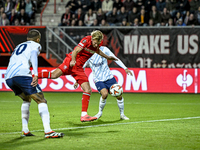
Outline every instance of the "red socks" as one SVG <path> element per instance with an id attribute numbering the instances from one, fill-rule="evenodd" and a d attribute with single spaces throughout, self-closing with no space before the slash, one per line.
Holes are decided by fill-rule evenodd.
<path id="1" fill-rule="evenodd" d="M 50 78 L 51 80 L 51 72 L 45 71 L 44 72 L 40 72 L 38 73 L 38 77 L 39 79 L 44 78 Z"/>
<path id="2" fill-rule="evenodd" d="M 90 93 L 83 92 L 82 101 L 82 111 L 87 112 L 88 107 L 90 98 Z"/>

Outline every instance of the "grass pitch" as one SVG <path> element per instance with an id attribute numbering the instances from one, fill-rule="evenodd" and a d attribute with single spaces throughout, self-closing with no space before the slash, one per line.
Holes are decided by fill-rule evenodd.
<path id="1" fill-rule="evenodd" d="M 127 121 L 121 120 L 116 100 L 114 97 L 109 96 L 102 116 L 98 121 L 81 123 L 80 121 L 81 107 L 81 101 L 82 93 L 44 93 L 45 97 L 47 100 L 50 114 L 51 128 L 58 132 L 62 132 L 66 135 L 60 139 L 45 139 L 43 129 L 42 122 L 38 112 L 37 104 L 33 101 L 32 101 L 30 109 L 29 128 L 32 133 L 37 136 L 20 138 L 21 130 L 21 106 L 22 100 L 19 98 L 14 96 L 14 92 L 0 92 L 0 150 L 48 150 L 75 150 L 79 149 L 84 150 L 165 150 L 200 150 L 200 96 L 197 94 L 148 94 L 124 93 L 123 96 L 125 100 L 125 115 L 131 119 Z M 92 93 L 88 111 L 88 114 L 92 116 L 98 112 L 99 94 L 97 93 Z"/>

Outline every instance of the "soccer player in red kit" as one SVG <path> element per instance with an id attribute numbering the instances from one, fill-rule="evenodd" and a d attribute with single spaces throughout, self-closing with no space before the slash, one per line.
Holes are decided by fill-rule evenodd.
<path id="1" fill-rule="evenodd" d="M 99 48 L 102 45 L 103 41 L 103 34 L 100 30 L 96 30 L 92 32 L 90 36 L 88 36 L 84 37 L 74 49 L 71 53 L 67 54 L 66 53 L 66 57 L 63 62 L 57 69 L 52 72 L 41 72 L 38 74 L 38 78 L 48 78 L 55 79 L 61 76 L 62 75 L 72 75 L 80 86 L 82 87 L 83 91 L 82 101 L 82 105 L 81 122 L 83 122 L 92 121 L 97 119 L 97 117 L 92 117 L 87 114 L 88 105 L 89 105 L 90 96 L 92 91 L 90 86 L 89 83 L 88 78 L 85 73 L 83 67 L 84 63 L 95 53 L 96 53 L 104 57 L 109 60 L 115 60 L 117 59 L 111 56 L 108 56 L 102 52 Z"/>

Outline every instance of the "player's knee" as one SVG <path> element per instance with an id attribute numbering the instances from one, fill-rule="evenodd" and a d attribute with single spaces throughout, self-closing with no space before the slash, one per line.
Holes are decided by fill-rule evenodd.
<path id="1" fill-rule="evenodd" d="M 101 93 L 103 99 L 106 99 L 108 96 L 108 92 L 105 92 Z"/>
<path id="2" fill-rule="evenodd" d="M 40 100 L 38 104 L 41 103 L 47 103 L 47 100 L 45 99 L 41 99 L 43 100 Z"/>
<path id="3" fill-rule="evenodd" d="M 45 99 L 43 94 L 41 91 L 40 93 L 32 94 L 31 97 L 37 104 L 43 103 L 47 103 L 46 99 Z"/>
<path id="4" fill-rule="evenodd" d="M 106 95 L 107 94 L 103 94 L 102 97 L 103 99 L 107 99 L 108 94 Z"/>
<path id="5" fill-rule="evenodd" d="M 117 99 L 118 100 L 122 100 L 122 96 L 121 95 L 116 97 Z"/>
<path id="6" fill-rule="evenodd" d="M 92 93 L 92 90 L 89 84 L 89 82 L 85 82 L 81 84 L 81 88 L 83 89 L 83 92 L 90 93 Z"/>
<path id="7" fill-rule="evenodd" d="M 47 103 L 46 99 L 42 98 L 44 99 L 37 99 L 36 102 L 38 104 L 43 103 Z"/>
<path id="8" fill-rule="evenodd" d="M 84 92 L 91 93 L 92 93 L 92 89 L 90 88 L 86 88 L 84 91 Z"/>
<path id="9" fill-rule="evenodd" d="M 30 96 L 26 96 L 24 93 L 20 93 L 22 94 L 18 95 L 22 100 L 27 102 L 31 102 L 31 97 Z"/>
<path id="10" fill-rule="evenodd" d="M 23 100 L 23 101 L 30 102 L 31 102 L 31 98 L 29 97 L 24 99 Z"/>

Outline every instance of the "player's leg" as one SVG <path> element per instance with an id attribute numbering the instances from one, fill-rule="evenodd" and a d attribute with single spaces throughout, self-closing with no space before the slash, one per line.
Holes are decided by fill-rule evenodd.
<path id="1" fill-rule="evenodd" d="M 122 96 L 123 95 L 116 97 L 117 99 L 117 103 L 119 108 L 120 114 L 120 118 L 124 120 L 129 120 L 129 118 L 124 115 L 124 100 Z M 108 91 L 112 85 L 117 83 L 116 79 L 113 77 L 113 78 L 107 81 L 106 84 Z"/>
<path id="2" fill-rule="evenodd" d="M 108 94 L 108 90 L 105 88 L 104 88 L 100 91 L 101 95 L 99 103 L 99 113 L 102 115 L 103 110 L 106 104 Z"/>
<path id="3" fill-rule="evenodd" d="M 90 82 L 85 82 L 81 84 L 81 88 L 83 89 L 82 102 L 82 111 L 81 116 L 83 116 L 87 115 L 87 111 L 89 104 L 89 103 L 91 92 L 92 91 L 90 86 L 89 83 Z"/>
<path id="4" fill-rule="evenodd" d="M 123 95 L 116 97 L 117 99 L 117 103 L 119 108 L 120 114 L 120 119 L 125 120 L 129 120 L 129 118 L 125 116 L 124 111 L 124 98 L 121 96 Z"/>
<path id="5" fill-rule="evenodd" d="M 43 124 L 45 131 L 45 133 L 52 132 L 53 132 L 53 136 L 52 137 L 62 137 L 62 134 L 60 133 L 56 133 L 55 132 L 51 130 L 50 125 L 49 110 L 48 112 L 47 101 L 45 99 L 41 89 L 37 83 L 37 86 L 35 87 L 31 86 L 32 78 L 33 77 L 27 77 L 25 76 L 21 77 L 15 77 L 15 83 L 23 92 L 26 95 L 25 96 L 22 94 L 19 95 L 23 98 L 27 98 L 29 99 L 31 98 L 38 104 L 38 108 L 40 115 L 42 119 Z M 58 135 L 56 136 L 55 134 L 56 134 Z"/>
<path id="6" fill-rule="evenodd" d="M 94 116 L 98 118 L 96 119 L 98 119 L 102 116 L 103 110 L 106 104 L 108 93 L 108 91 L 106 87 L 105 82 L 99 82 L 95 83 L 95 84 L 98 90 L 101 95 L 99 103 L 99 110 L 97 114 Z"/>
<path id="7" fill-rule="evenodd" d="M 30 96 L 38 105 L 38 110 L 41 117 L 43 124 L 45 134 L 46 133 L 50 132 L 53 130 L 50 127 L 50 120 L 48 108 L 46 99 L 44 97 L 43 93 L 41 92 L 37 93 L 35 93 L 30 95 Z"/>
<path id="8" fill-rule="evenodd" d="M 50 126 L 50 116 L 49 114 L 47 102 L 42 92 L 38 92 L 40 93 L 35 93 L 30 95 L 30 96 L 38 105 L 38 110 L 42 120 L 45 134 L 45 138 L 58 138 L 63 136 L 63 133 L 57 133 L 52 130 Z"/>
<path id="9" fill-rule="evenodd" d="M 37 86 L 40 91 L 39 93 L 35 93 L 30 95 L 30 96 L 38 105 L 38 110 L 42 120 L 45 134 L 45 138 L 56 138 L 63 137 L 63 133 L 58 133 L 52 130 L 50 126 L 50 116 L 49 114 L 47 102 L 40 88 L 39 89 L 39 85 L 37 85 Z"/>
<path id="10" fill-rule="evenodd" d="M 29 110 L 31 102 L 31 98 L 30 96 L 26 96 L 24 93 L 22 93 L 18 95 L 23 101 L 22 105 L 21 106 L 21 110 L 22 126 L 22 136 L 35 136 L 29 131 L 28 124 L 30 112 Z"/>
<path id="11" fill-rule="evenodd" d="M 38 78 L 46 78 L 55 79 L 59 77 L 64 74 L 66 75 L 71 73 L 69 73 L 69 67 L 70 69 L 69 64 L 70 66 L 71 57 L 66 57 L 63 62 L 57 69 L 52 72 L 47 71 L 41 72 L 38 73 Z"/>
<path id="12" fill-rule="evenodd" d="M 21 89 L 20 89 L 18 84 L 16 84 L 16 79 L 17 81 L 19 80 L 20 82 L 20 78 L 18 77 L 13 77 L 15 78 L 7 79 L 6 81 L 7 85 L 12 89 L 16 96 L 19 96 L 23 101 L 21 108 L 21 112 L 22 124 L 22 136 L 33 136 L 32 132 L 31 134 L 28 127 L 29 113 L 29 109 L 31 101 L 31 98 L 30 97 L 25 95 Z"/>
<path id="13" fill-rule="evenodd" d="M 72 69 L 70 73 L 75 79 L 78 84 L 80 85 L 83 90 L 82 101 L 82 106 L 81 119 L 79 119 L 83 122 L 96 120 L 97 119 L 96 117 L 92 117 L 87 114 L 87 110 L 89 105 L 90 97 L 92 91 L 89 83 L 88 78 L 85 73 L 84 70 L 79 68 L 77 71 L 76 67 Z"/>
<path id="14" fill-rule="evenodd" d="M 61 76 L 63 73 L 58 67 L 57 69 L 52 72 L 48 71 L 39 72 L 38 75 L 39 80 L 40 78 L 44 78 L 55 79 Z"/>
<path id="15" fill-rule="evenodd" d="M 46 78 L 55 79 L 59 77 L 64 74 L 66 75 L 69 74 L 69 66 L 71 59 L 71 57 L 66 57 L 61 65 L 52 72 L 47 71 L 41 72 L 38 73 L 38 78 Z"/>
<path id="16" fill-rule="evenodd" d="M 82 106 L 81 119 L 79 119 L 83 122 L 92 121 L 97 119 L 96 117 L 92 117 L 87 114 L 87 110 L 89 105 L 90 97 L 92 91 L 90 86 L 89 83 L 90 82 L 84 82 L 80 84 L 80 82 L 79 80 L 78 82 L 81 86 L 82 90 L 83 88 L 82 102 Z"/>

